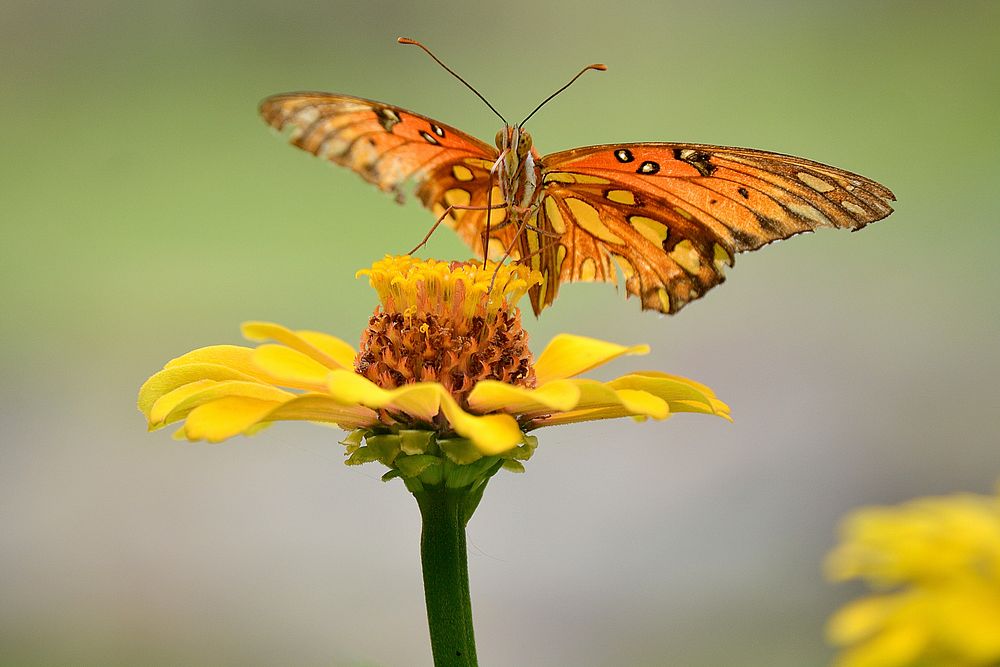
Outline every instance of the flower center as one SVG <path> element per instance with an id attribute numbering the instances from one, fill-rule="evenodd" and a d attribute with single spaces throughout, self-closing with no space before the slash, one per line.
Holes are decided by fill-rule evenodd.
<path id="1" fill-rule="evenodd" d="M 414 382 L 440 382 L 464 408 L 468 395 L 477 382 L 488 379 L 529 387 L 536 384 L 527 334 L 521 326 L 520 311 L 515 304 L 540 277 L 539 273 L 518 265 L 500 266 L 473 261 L 462 263 L 387 256 L 359 274 L 368 276 L 381 301 L 362 336 L 355 367 L 357 372 L 387 390 Z"/>

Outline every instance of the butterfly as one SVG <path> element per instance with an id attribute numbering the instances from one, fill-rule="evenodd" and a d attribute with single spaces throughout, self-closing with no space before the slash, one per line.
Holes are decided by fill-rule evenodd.
<path id="1" fill-rule="evenodd" d="M 576 148 L 540 156 L 522 122 L 511 126 L 487 100 L 418 42 L 401 37 L 400 42 L 419 46 L 478 95 L 504 122 L 493 146 L 444 123 L 391 104 L 335 93 L 303 92 L 274 95 L 261 102 L 260 113 L 266 122 L 279 130 L 292 127 L 291 142 L 299 148 L 349 168 L 402 203 L 404 186 L 412 182 L 422 203 L 456 231 L 477 255 L 514 259 L 540 271 L 543 281 L 528 292 L 536 316 L 553 301 L 562 283 L 580 281 L 618 282 L 620 272 L 628 295 L 640 297 L 642 308 L 673 314 L 723 281 L 737 253 L 755 250 L 771 242 L 826 226 L 854 230 L 889 216 L 894 195 L 887 187 L 865 177 L 803 158 L 760 150 L 691 143 L 644 142 L 608 144 Z M 590 65 L 537 107 L 535 112 L 589 69 L 605 69 L 603 65 Z"/>

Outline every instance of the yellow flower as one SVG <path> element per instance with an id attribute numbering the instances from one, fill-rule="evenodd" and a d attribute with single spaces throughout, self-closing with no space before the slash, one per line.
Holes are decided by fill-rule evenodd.
<path id="1" fill-rule="evenodd" d="M 833 616 L 827 628 L 831 642 L 846 647 L 835 663 L 840 667 L 985 667 L 1000 664 L 1000 498 L 957 494 L 950 497 L 923 498 L 895 507 L 860 509 L 848 517 L 841 527 L 842 543 L 829 555 L 826 565 L 829 576 L 834 580 L 865 579 L 879 593 L 848 604 Z"/>
<path id="2" fill-rule="evenodd" d="M 345 441 L 352 464 L 378 459 L 406 478 L 426 471 L 441 453 L 456 465 L 467 465 L 487 457 L 517 471 L 537 442 L 525 433 L 542 426 L 620 417 L 665 419 L 675 412 L 700 412 L 729 418 L 728 407 L 707 387 L 687 379 L 651 371 L 631 373 L 606 383 L 575 377 L 622 355 L 646 354 L 647 345 L 627 346 L 566 334 L 557 335 L 534 361 L 515 304 L 541 276 L 524 267 L 440 262 L 388 256 L 358 275 L 366 275 L 381 299 L 362 337 L 359 351 L 332 335 L 261 322 L 244 323 L 243 335 L 258 346 L 220 345 L 200 348 L 172 360 L 141 387 L 138 402 L 151 430 L 183 421 L 176 438 L 217 442 L 239 435 L 250 435 L 277 421 L 304 420 L 334 425 L 353 432 Z"/>

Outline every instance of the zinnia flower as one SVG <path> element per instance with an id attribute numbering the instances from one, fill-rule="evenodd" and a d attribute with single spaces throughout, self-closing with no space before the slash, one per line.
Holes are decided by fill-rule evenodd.
<path id="1" fill-rule="evenodd" d="M 878 592 L 849 604 L 834 614 L 827 628 L 830 641 L 845 647 L 835 664 L 841 667 L 915 667 L 919 666 L 982 667 L 1000 665 L 1000 498 L 967 494 L 919 499 L 894 507 L 863 508 L 848 516 L 841 528 L 841 543 L 827 558 L 828 575 L 835 580 L 862 578 Z"/>
<path id="2" fill-rule="evenodd" d="M 364 272 L 382 301 L 370 319 L 357 351 L 339 338 L 313 331 L 294 331 L 275 324 L 254 322 L 243 325 L 244 336 L 259 344 L 256 348 L 228 345 L 204 347 L 172 360 L 140 388 L 139 405 L 152 429 L 183 421 L 176 437 L 217 442 L 238 435 L 250 435 L 277 421 L 304 420 L 336 425 L 352 432 L 343 440 L 350 464 L 378 461 L 390 468 L 382 479 L 400 477 L 417 501 L 422 516 L 421 556 L 431 644 L 436 665 L 474 667 L 476 659 L 468 576 L 465 527 L 481 499 L 488 481 L 501 467 L 520 472 L 538 443 L 528 432 L 543 426 L 621 417 L 665 419 L 675 412 L 700 412 L 729 418 L 728 409 L 707 387 L 687 379 L 651 371 L 631 373 L 606 383 L 575 377 L 622 355 L 647 353 L 646 345 L 625 346 L 562 333 L 533 360 L 516 303 L 541 277 L 523 266 L 423 261 L 408 257 L 386 257 Z"/>
<path id="3" fill-rule="evenodd" d="M 381 300 L 363 333 L 359 352 L 337 337 L 314 331 L 294 331 L 274 323 L 254 322 L 243 324 L 243 335 L 259 346 L 216 345 L 195 350 L 172 360 L 141 387 L 138 404 L 152 430 L 184 420 L 176 438 L 217 442 L 239 435 L 250 435 L 277 421 L 304 420 L 336 425 L 354 432 L 345 440 L 351 463 L 379 460 L 406 477 L 429 461 L 411 457 L 442 452 L 455 464 L 468 464 L 483 457 L 503 457 L 506 467 L 517 471 L 536 444 L 526 433 L 543 426 L 621 417 L 665 419 L 675 412 L 700 412 L 728 418 L 728 408 L 704 384 L 654 371 L 633 372 L 606 383 L 575 377 L 623 355 L 646 354 L 646 345 L 627 346 L 566 334 L 557 335 L 534 361 L 515 304 L 540 277 L 523 266 L 443 262 L 389 256 L 358 274 L 367 275 Z"/>

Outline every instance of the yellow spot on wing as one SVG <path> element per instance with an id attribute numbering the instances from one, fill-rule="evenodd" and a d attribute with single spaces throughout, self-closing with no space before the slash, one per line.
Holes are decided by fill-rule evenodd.
<path id="1" fill-rule="evenodd" d="M 659 299 L 661 307 L 662 312 L 670 312 L 670 297 L 666 289 L 661 287 L 657 291 L 657 295 Z"/>
<path id="2" fill-rule="evenodd" d="M 565 201 L 578 225 L 593 236 L 607 243 L 622 244 L 623 240 L 612 232 L 603 222 L 597 209 L 581 200 L 574 198 L 567 198 Z"/>
<path id="3" fill-rule="evenodd" d="M 606 193 L 606 198 L 615 202 L 630 205 L 635 205 L 636 202 L 634 193 L 628 190 L 611 190 Z"/>
<path id="4" fill-rule="evenodd" d="M 456 188 L 448 190 L 444 193 L 444 200 L 449 205 L 465 206 L 469 204 L 471 197 L 470 193 L 461 189 Z M 467 211 L 463 209 L 454 209 L 450 212 L 450 216 L 457 220 L 463 216 Z"/>
<path id="5" fill-rule="evenodd" d="M 673 207 L 673 210 L 679 214 L 686 219 L 692 221 L 694 220 L 693 216 L 686 210 L 680 207 Z"/>
<path id="6" fill-rule="evenodd" d="M 550 172 L 544 175 L 543 183 L 548 183 L 555 182 L 571 184 L 593 184 L 608 185 L 610 181 L 600 177 L 585 174 L 562 172 Z"/>
<path id="7" fill-rule="evenodd" d="M 714 263 L 718 272 L 722 273 L 724 265 L 733 266 L 733 260 L 730 254 L 719 244 L 716 243 L 714 245 Z"/>
<path id="8" fill-rule="evenodd" d="M 444 200 L 449 205 L 457 205 L 464 206 L 468 205 L 471 199 L 471 196 L 469 192 L 462 189 L 456 188 L 448 190 L 444 193 Z"/>
<path id="9" fill-rule="evenodd" d="M 493 165 L 493 162 L 480 158 L 465 158 L 464 161 L 466 164 L 488 170 L 492 169 Z"/>
<path id="10" fill-rule="evenodd" d="M 629 216 L 628 221 L 645 237 L 658 246 L 662 246 L 668 235 L 668 229 L 666 225 L 659 221 L 643 216 Z"/>
<path id="11" fill-rule="evenodd" d="M 560 276 L 562 272 L 562 266 L 565 261 L 567 253 L 567 249 L 564 245 L 560 244 L 558 248 L 556 260 L 556 275 Z"/>
<path id="12" fill-rule="evenodd" d="M 555 201 L 552 197 L 547 197 L 544 201 L 546 216 L 554 232 L 561 234 L 566 233 L 566 228 L 565 221 Z"/>
<path id="13" fill-rule="evenodd" d="M 539 248 L 539 237 L 538 233 L 526 228 L 524 232 L 528 248 L 529 254 L 532 254 L 531 258 L 532 268 L 537 269 L 539 268 L 540 260 L 540 256 L 537 252 Z M 530 221 L 529 224 L 533 224 Z"/>
<path id="14" fill-rule="evenodd" d="M 690 240 L 684 240 L 676 245 L 674 249 L 669 253 L 669 257 L 679 264 L 684 270 L 690 274 L 696 274 L 700 271 L 701 265 L 700 257 Z"/>
<path id="15" fill-rule="evenodd" d="M 583 281 L 593 281 L 596 276 L 596 264 L 593 258 L 587 256 L 581 264 L 580 267 L 578 280 Z"/>
<path id="16" fill-rule="evenodd" d="M 433 213 L 437 218 L 444 214 L 445 208 L 441 203 L 435 203 L 432 208 Z M 445 223 L 453 228 L 455 227 L 456 219 L 454 215 L 455 211 L 451 211 L 449 215 L 445 217 Z"/>
<path id="17" fill-rule="evenodd" d="M 470 181 L 474 179 L 473 172 L 469 169 L 461 165 L 454 165 L 452 169 L 453 176 L 460 181 Z"/>

